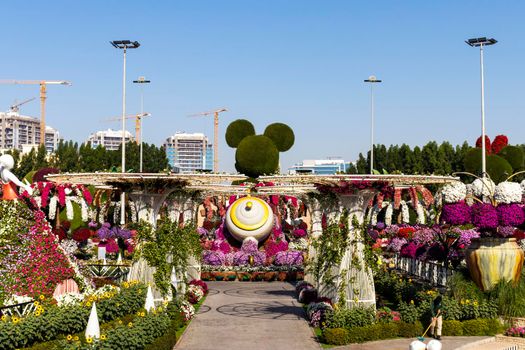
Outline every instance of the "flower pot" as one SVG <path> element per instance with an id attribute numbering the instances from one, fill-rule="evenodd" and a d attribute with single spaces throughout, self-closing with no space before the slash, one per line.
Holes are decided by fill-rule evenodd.
<path id="1" fill-rule="evenodd" d="M 225 277 L 223 272 L 213 272 L 212 275 L 213 275 L 213 279 L 216 281 L 220 281 L 224 280 Z"/>
<path id="2" fill-rule="evenodd" d="M 273 272 L 271 271 L 269 272 L 265 272 L 264 275 L 264 281 L 272 281 L 276 280 L 277 276 L 277 272 Z"/>
<path id="3" fill-rule="evenodd" d="M 488 291 L 501 280 L 518 283 L 524 261 L 524 253 L 517 243 L 515 238 L 481 238 L 479 239 L 473 239 L 471 244 L 466 251 L 466 261 L 471 277 L 481 290 Z"/>
<path id="4" fill-rule="evenodd" d="M 238 280 L 244 282 L 250 281 L 251 279 L 251 274 L 247 272 L 238 272 L 237 275 Z"/>
<path id="5" fill-rule="evenodd" d="M 224 280 L 227 281 L 235 281 L 237 277 L 237 273 L 233 271 L 228 271 L 230 272 L 224 272 Z"/>
<path id="6" fill-rule="evenodd" d="M 252 280 L 255 281 L 263 281 L 265 276 L 265 273 L 261 272 L 254 272 L 252 275 Z"/>
<path id="7" fill-rule="evenodd" d="M 300 281 L 304 280 L 304 271 L 298 271 L 296 277 L 296 281 Z"/>
<path id="8" fill-rule="evenodd" d="M 287 272 L 285 271 L 279 271 L 277 275 L 277 280 L 280 281 L 286 281 L 287 276 Z"/>
<path id="9" fill-rule="evenodd" d="M 201 272 L 201 277 L 200 279 L 204 281 L 211 281 L 212 279 L 211 273 L 206 271 L 202 271 L 204 272 Z"/>
<path id="10" fill-rule="evenodd" d="M 297 272 L 295 271 L 288 271 L 287 274 L 286 280 L 289 281 L 296 281 L 297 279 Z"/>

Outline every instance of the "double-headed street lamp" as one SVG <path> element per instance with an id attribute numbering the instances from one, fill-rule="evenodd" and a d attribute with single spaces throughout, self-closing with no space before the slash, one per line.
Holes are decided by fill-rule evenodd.
<path id="1" fill-rule="evenodd" d="M 140 45 L 139 41 L 121 40 L 116 41 L 109 41 L 115 48 L 123 50 L 123 87 L 122 110 L 122 156 L 121 167 L 122 173 L 125 173 L 125 139 L 126 123 L 125 125 L 126 115 L 126 57 L 127 49 L 137 49 Z M 122 192 L 121 197 L 121 224 L 124 225 L 125 223 L 125 194 L 126 193 Z"/>
<path id="2" fill-rule="evenodd" d="M 374 100 L 373 87 L 375 83 L 381 83 L 382 81 L 383 80 L 379 80 L 373 75 L 372 74 L 369 78 L 364 80 L 365 83 L 370 83 L 371 103 L 371 137 L 370 170 L 370 174 L 373 174 L 374 154 Z"/>
<path id="3" fill-rule="evenodd" d="M 146 80 L 145 77 L 141 76 L 138 79 L 133 81 L 133 83 L 138 84 L 140 84 L 141 90 L 141 114 L 144 114 L 144 99 L 143 88 L 144 84 L 148 84 L 152 82 L 150 80 Z M 139 122 L 140 132 L 139 140 L 140 144 L 140 151 L 139 168 L 139 172 L 142 173 L 143 171 L 143 148 L 142 127 L 142 117 L 140 117 L 138 121 Z"/>
<path id="4" fill-rule="evenodd" d="M 481 86 L 481 128 L 482 134 L 481 138 L 482 144 L 482 177 L 485 178 L 486 176 L 486 153 L 485 130 L 485 117 L 484 94 L 484 70 L 483 51 L 483 47 L 495 44 L 498 41 L 492 38 L 488 39 L 485 36 L 480 38 L 475 38 L 469 39 L 465 41 L 469 46 L 474 47 L 480 47 L 480 64 Z"/>

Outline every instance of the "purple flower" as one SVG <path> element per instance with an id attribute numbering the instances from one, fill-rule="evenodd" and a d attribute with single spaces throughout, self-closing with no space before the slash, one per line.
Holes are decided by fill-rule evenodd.
<path id="1" fill-rule="evenodd" d="M 197 230 L 197 234 L 198 232 L 199 236 L 203 236 L 208 234 L 208 232 L 205 228 L 201 227 L 198 227 Z"/>
<path id="2" fill-rule="evenodd" d="M 301 265 L 303 262 L 303 256 L 302 252 L 298 251 L 289 251 L 285 252 L 280 252 L 275 255 L 274 264 L 277 265 L 281 266 L 290 265 Z"/>
<path id="3" fill-rule="evenodd" d="M 480 234 L 477 230 L 473 229 L 464 230 L 457 228 L 455 228 L 451 231 L 455 232 L 459 234 L 459 238 L 457 243 L 459 248 L 467 248 L 471 243 L 472 239 L 479 238 Z"/>
<path id="4" fill-rule="evenodd" d="M 297 238 L 301 238 L 306 236 L 307 234 L 307 232 L 303 229 L 296 229 L 293 231 L 293 235 Z"/>
<path id="5" fill-rule="evenodd" d="M 220 226 L 219 226 L 215 232 L 215 235 L 216 239 L 220 239 L 223 240 L 225 239 L 224 232 L 225 226 L 224 219 L 223 221 Z"/>
<path id="6" fill-rule="evenodd" d="M 382 230 L 386 227 L 385 223 L 381 222 L 377 222 L 376 227 L 378 230 Z"/>
<path id="7" fill-rule="evenodd" d="M 266 253 L 257 251 L 257 252 L 250 254 L 249 254 L 243 251 L 239 251 L 233 254 L 233 265 L 238 266 L 249 265 L 250 257 L 251 256 L 253 256 L 253 265 L 256 266 L 260 266 L 264 265 L 266 258 Z"/>
<path id="8" fill-rule="evenodd" d="M 258 241 L 255 239 L 250 237 L 245 239 L 244 240 L 242 244 L 241 250 L 246 253 L 253 253 L 257 251 L 258 251 Z"/>
<path id="9" fill-rule="evenodd" d="M 216 239 L 218 240 L 213 241 L 211 250 L 216 251 L 220 251 L 224 254 L 226 254 L 230 252 L 231 251 L 231 247 L 229 243 L 227 241 Z"/>
<path id="10" fill-rule="evenodd" d="M 496 209 L 494 206 L 488 203 L 476 203 L 471 207 L 472 219 L 472 223 L 477 227 L 481 229 L 495 229 L 498 225 L 498 217 Z"/>
<path id="11" fill-rule="evenodd" d="M 414 232 L 412 238 L 414 242 L 420 245 L 426 245 L 432 243 L 435 239 L 436 235 L 436 231 L 431 228 L 426 227 L 422 227 L 420 228 Z"/>
<path id="12" fill-rule="evenodd" d="M 397 225 L 389 225 L 385 230 L 385 234 L 386 234 L 391 237 L 394 236 L 396 236 L 398 231 L 399 231 L 399 226 Z"/>
<path id="13" fill-rule="evenodd" d="M 443 205 L 441 217 L 442 222 L 449 224 L 456 225 L 463 225 L 469 223 L 471 219 L 471 215 L 470 208 L 464 201 L 459 201 L 461 202 L 451 204 L 447 204 Z"/>
<path id="14" fill-rule="evenodd" d="M 499 204 L 496 209 L 500 226 L 518 226 L 522 224 L 525 220 L 525 215 L 521 206 L 517 204 Z"/>
<path id="15" fill-rule="evenodd" d="M 96 231 L 97 236 L 102 240 L 107 240 L 111 238 L 114 238 L 113 234 L 115 233 L 109 228 L 111 226 L 107 223 L 104 223 L 101 228 Z"/>
<path id="16" fill-rule="evenodd" d="M 288 244 L 285 240 L 281 240 L 277 242 L 268 240 L 265 246 L 265 250 L 268 257 L 272 257 L 276 255 L 279 252 L 288 250 Z"/>
<path id="17" fill-rule="evenodd" d="M 401 256 L 406 257 L 412 258 L 412 259 L 416 257 L 416 251 L 418 248 L 417 244 L 413 243 L 415 242 L 410 242 L 402 247 L 400 251 Z"/>
<path id="18" fill-rule="evenodd" d="M 515 229 L 515 227 L 511 226 L 499 226 L 497 230 L 499 236 L 502 237 L 509 237 L 513 236 Z"/>
<path id="19" fill-rule="evenodd" d="M 131 231 L 121 228 L 117 226 L 114 226 L 111 230 L 113 233 L 113 237 L 117 238 L 121 238 L 125 240 L 131 238 Z"/>
<path id="20" fill-rule="evenodd" d="M 98 227 L 98 223 L 95 222 L 95 221 L 91 221 L 88 223 L 88 227 L 92 229 L 96 228 Z"/>
<path id="21" fill-rule="evenodd" d="M 378 237 L 379 236 L 379 232 L 376 230 L 370 228 L 368 231 L 368 233 L 371 239 L 375 241 Z"/>
<path id="22" fill-rule="evenodd" d="M 203 261 L 205 265 L 219 266 L 224 264 L 226 259 L 225 258 L 225 254 L 222 252 L 218 250 L 219 251 L 204 251 L 203 254 Z"/>
<path id="23" fill-rule="evenodd" d="M 400 238 L 396 237 L 392 239 L 388 247 L 388 249 L 394 252 L 400 252 L 401 249 L 403 245 L 405 245 L 407 242 L 408 241 L 404 238 Z"/>

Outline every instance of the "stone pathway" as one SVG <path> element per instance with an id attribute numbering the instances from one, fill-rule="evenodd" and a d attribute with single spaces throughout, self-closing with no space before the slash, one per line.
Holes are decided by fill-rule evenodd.
<path id="1" fill-rule="evenodd" d="M 219 349 L 288 350 L 292 349 L 319 350 L 320 347 L 305 319 L 302 307 L 295 299 L 293 285 L 285 282 L 208 282 L 210 291 L 198 314 L 188 328 L 175 348 L 177 350 L 192 350 Z"/>

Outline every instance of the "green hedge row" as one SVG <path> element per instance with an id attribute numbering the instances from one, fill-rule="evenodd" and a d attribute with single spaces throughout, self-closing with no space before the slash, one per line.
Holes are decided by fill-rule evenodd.
<path id="1" fill-rule="evenodd" d="M 321 341 L 327 344 L 334 345 L 343 345 L 353 343 L 358 343 L 395 338 L 399 337 L 404 338 L 414 338 L 420 336 L 424 331 L 421 323 L 417 322 L 413 324 L 402 322 L 392 322 L 388 323 L 376 323 L 371 325 L 360 327 L 354 327 L 349 329 L 341 328 L 327 328 L 323 330 L 321 337 Z M 443 321 L 443 336 L 473 336 L 494 335 L 503 331 L 503 325 L 496 319 L 478 319 L 459 322 L 461 321 Z"/>

